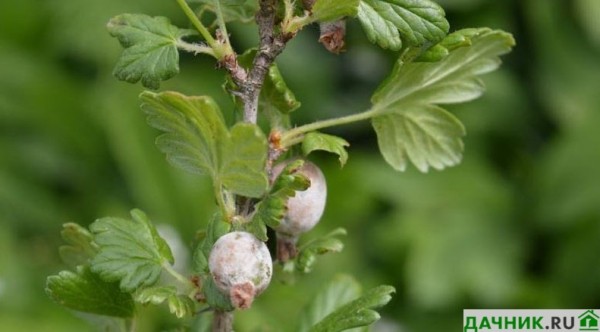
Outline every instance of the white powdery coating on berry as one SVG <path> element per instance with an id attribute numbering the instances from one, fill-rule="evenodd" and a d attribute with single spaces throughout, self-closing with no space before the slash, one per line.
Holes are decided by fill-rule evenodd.
<path id="1" fill-rule="evenodd" d="M 327 193 L 327 187 L 325 177 L 319 168 L 314 164 L 306 160 L 303 165 L 297 172 L 304 175 L 310 180 L 311 185 L 306 191 L 296 191 L 295 196 L 289 199 L 287 204 L 288 210 L 284 219 L 276 230 L 280 233 L 288 235 L 296 236 L 306 232 L 314 228 L 321 218 L 325 208 Z M 276 165 L 273 169 L 273 176 L 277 177 L 289 162 Z"/>
<path id="2" fill-rule="evenodd" d="M 270 254 L 266 245 L 250 233 L 237 231 L 229 233 L 219 238 L 214 245 L 209 256 L 209 269 L 217 287 L 224 293 L 231 296 L 231 299 L 234 306 L 242 309 L 248 308 L 251 304 L 254 297 L 262 292 L 266 289 L 270 282 L 272 274 L 272 260 Z M 244 295 L 240 299 L 240 293 Z"/>

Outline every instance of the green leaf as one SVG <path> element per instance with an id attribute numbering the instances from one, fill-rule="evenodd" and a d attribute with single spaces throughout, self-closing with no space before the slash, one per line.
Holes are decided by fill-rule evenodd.
<path id="1" fill-rule="evenodd" d="M 131 213 L 133 220 L 107 217 L 97 220 L 89 227 L 94 236 L 94 241 L 99 245 L 99 252 L 90 263 L 92 271 L 99 274 L 105 281 L 120 281 L 120 286 L 123 291 L 131 292 L 142 286 L 149 286 L 155 283 L 160 276 L 164 264 L 173 264 L 173 257 L 171 251 L 164 239 L 159 236 L 154 226 L 150 222 L 142 211 L 134 209 Z"/>
<path id="2" fill-rule="evenodd" d="M 153 287 L 146 288 L 137 293 L 134 300 L 142 304 L 146 304 L 151 303 L 157 305 L 162 303 L 167 300 L 169 296 L 177 294 L 177 289 L 173 286 L 157 286 Z"/>
<path id="3" fill-rule="evenodd" d="M 361 286 L 354 278 L 348 275 L 341 274 L 336 276 L 327 284 L 319 292 L 309 303 L 306 308 L 302 311 L 302 315 L 300 319 L 299 332 L 308 332 L 312 326 L 316 325 L 317 323 L 343 305 L 359 297 L 361 293 Z"/>
<path id="4" fill-rule="evenodd" d="M 262 88 L 260 101 L 263 106 L 269 106 L 273 107 L 283 114 L 288 114 L 297 109 L 302 105 L 296 98 L 293 92 L 289 88 L 285 82 L 277 66 L 274 63 L 269 69 Z"/>
<path id="5" fill-rule="evenodd" d="M 305 156 L 316 150 L 321 150 L 336 154 L 339 156 L 339 160 L 342 167 L 344 166 L 348 158 L 348 154 L 345 148 L 350 145 L 347 141 L 342 138 L 317 132 L 311 132 L 306 134 L 302 143 L 302 149 Z"/>
<path id="6" fill-rule="evenodd" d="M 108 316 L 127 318 L 133 316 L 134 304 L 131 294 L 121 292 L 118 282 L 105 282 L 97 275 L 91 272 L 89 268 L 81 266 L 77 268 L 77 272 L 63 271 L 57 275 L 48 277 L 46 285 L 46 294 L 56 302 L 70 309 L 78 311 Z"/>
<path id="7" fill-rule="evenodd" d="M 224 144 L 220 144 L 221 149 L 222 163 L 221 170 L 216 177 L 229 190 L 237 194 L 249 197 L 259 197 L 263 195 L 267 189 L 268 183 L 265 167 L 266 163 L 268 145 L 266 137 L 260 128 L 256 124 L 242 123 L 238 123 L 231 129 L 229 145 Z"/>
<path id="8" fill-rule="evenodd" d="M 198 3 L 202 4 L 202 9 L 217 13 L 217 6 L 216 1 L 219 1 L 221 11 L 223 18 L 226 22 L 235 21 L 240 21 L 245 23 L 252 22 L 258 9 L 258 1 L 256 0 L 189 0 L 190 3 Z"/>
<path id="9" fill-rule="evenodd" d="M 290 197 L 294 197 L 296 192 L 306 190 L 310 185 L 310 181 L 307 177 L 297 172 L 303 165 L 304 161 L 299 159 L 288 164 L 276 179 L 273 184 L 269 193 L 262 201 L 257 204 L 254 214 L 250 222 L 246 224 L 246 231 L 250 232 L 262 241 L 267 241 L 267 225 L 273 228 L 277 227 L 286 215 L 287 211 L 287 201 Z"/>
<path id="10" fill-rule="evenodd" d="M 414 106 L 410 105 L 400 112 L 385 115 L 373 118 L 372 123 L 377 135 L 379 147 L 385 160 L 397 170 L 404 171 L 408 163 L 407 158 L 422 172 L 427 172 L 430 166 L 440 170 L 448 166 L 456 165 L 460 162 L 463 149 L 461 137 L 465 135 L 465 129 L 461 122 L 451 114 L 443 109 L 436 106 L 427 105 L 423 106 Z"/>
<path id="11" fill-rule="evenodd" d="M 62 260 L 71 267 L 88 264 L 90 259 L 96 255 L 98 249 L 97 245 L 93 242 L 93 236 L 87 229 L 75 223 L 65 223 L 61 232 L 61 236 L 67 244 L 59 247 L 59 253 Z"/>
<path id="12" fill-rule="evenodd" d="M 444 10 L 435 2 L 428 0 L 361 0 L 358 11 L 358 18 L 370 41 L 386 49 L 399 50 L 404 46 L 417 46 L 436 43 L 445 37 L 449 29 L 449 24 L 445 17 Z"/>
<path id="13" fill-rule="evenodd" d="M 361 297 L 339 308 L 332 313 L 328 315 L 318 323 L 311 328 L 310 332 L 335 332 L 362 326 L 367 326 L 378 320 L 380 316 L 376 311 L 372 310 L 386 305 L 391 299 L 391 295 L 396 290 L 391 286 L 387 286 L 383 285 L 372 289 L 368 291 Z"/>
<path id="14" fill-rule="evenodd" d="M 312 21 L 324 22 L 333 21 L 340 19 L 344 17 L 353 17 L 357 15 L 359 6 L 360 0 L 317 0 L 314 4 L 311 11 Z"/>
<path id="15" fill-rule="evenodd" d="M 190 316 L 194 313 L 195 305 L 192 299 L 184 295 L 178 293 L 176 288 L 172 286 L 157 286 L 144 289 L 137 294 L 135 300 L 143 304 L 151 303 L 155 305 L 158 305 L 166 301 L 169 307 L 170 312 L 174 314 L 179 318 L 186 316 Z"/>
<path id="16" fill-rule="evenodd" d="M 441 60 L 450 54 L 451 51 L 460 47 L 472 46 L 471 39 L 472 37 L 476 37 L 480 30 L 478 29 L 462 29 L 446 36 L 442 41 L 428 49 L 417 57 L 414 61 L 429 62 L 436 62 Z"/>
<path id="17" fill-rule="evenodd" d="M 158 89 L 161 81 L 171 78 L 179 72 L 179 57 L 177 45 L 182 37 L 193 34 L 192 30 L 184 30 L 170 24 L 169 20 L 164 17 L 152 17 L 141 14 L 122 14 L 113 18 L 108 22 L 107 27 L 111 36 L 116 37 L 125 49 L 117 63 L 113 73 L 118 79 L 132 83 L 136 83 L 141 80 L 143 86 L 153 89 Z"/>
<path id="18" fill-rule="evenodd" d="M 512 36 L 504 31 L 485 29 L 468 30 L 471 46 L 454 48 L 442 61 L 431 63 L 403 63 L 399 61 L 391 76 L 384 82 L 372 97 L 374 117 L 372 123 L 376 131 L 381 152 L 387 162 L 397 170 L 405 171 L 409 159 L 421 172 L 427 172 L 430 167 L 440 169 L 455 165 L 460 161 L 463 147 L 461 139 L 464 134 L 464 127 L 454 116 L 435 105 L 465 102 L 479 97 L 483 92 L 484 86 L 478 76 L 497 69 L 500 64 L 499 56 L 508 52 L 514 44 Z"/>
<path id="19" fill-rule="evenodd" d="M 318 255 L 323 255 L 327 253 L 335 253 L 343 251 L 344 246 L 343 242 L 336 237 L 347 235 L 346 229 L 338 228 L 333 231 L 320 238 L 308 242 L 300 247 L 296 261 L 296 270 L 297 270 L 303 273 L 310 273 Z"/>
<path id="20" fill-rule="evenodd" d="M 209 274 L 208 263 L 208 258 L 211 250 L 215 242 L 222 236 L 230 231 L 231 224 L 223 220 L 222 216 L 218 213 L 215 213 L 208 225 L 201 243 L 196 248 L 194 254 L 194 269 L 197 273 L 204 274 Z"/>
<path id="21" fill-rule="evenodd" d="M 204 276 L 202 284 L 203 286 L 202 290 L 206 299 L 207 304 L 212 308 L 224 311 L 230 311 L 234 310 L 229 297 L 221 292 L 217 287 L 211 275 Z"/>
<path id="22" fill-rule="evenodd" d="M 190 97 L 174 92 L 155 93 L 147 91 L 141 94 L 142 108 L 148 116 L 148 123 L 153 127 L 166 133 L 158 137 L 156 143 L 160 150 L 167 155 L 167 160 L 173 165 L 194 174 L 206 174 L 211 176 L 216 183 L 222 185 L 230 192 L 249 197 L 260 197 L 266 192 L 268 181 L 265 169 L 268 146 L 267 139 L 256 124 L 238 123 L 229 132 L 226 126 L 221 113 L 213 99 L 209 97 Z"/>
<path id="23" fill-rule="evenodd" d="M 176 317 L 181 318 L 186 317 L 184 316 L 190 317 L 194 315 L 195 311 L 195 303 L 192 299 L 187 296 L 180 294 L 176 295 L 168 297 L 168 306 L 171 313 L 175 314 Z"/>

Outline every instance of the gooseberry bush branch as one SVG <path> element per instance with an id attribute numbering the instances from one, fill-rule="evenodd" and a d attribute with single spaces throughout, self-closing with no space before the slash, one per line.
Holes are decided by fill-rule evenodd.
<path id="1" fill-rule="evenodd" d="M 129 219 L 112 217 L 98 219 L 87 228 L 73 223 L 65 223 L 62 234 L 66 244 L 58 249 L 70 269 L 47 278 L 46 292 L 54 301 L 70 309 L 105 318 L 115 330 L 135 330 L 136 315 L 147 305 L 165 305 L 172 314 L 182 320 L 182 329 L 199 330 L 212 314 L 212 331 L 233 331 L 235 310 L 247 310 L 271 282 L 274 264 L 280 280 L 291 280 L 311 272 L 319 255 L 343 250 L 344 229 L 339 228 L 322 237 L 299 242 L 322 218 L 327 195 L 326 178 L 317 165 L 306 159 L 313 151 L 322 150 L 337 155 L 342 166 L 348 161 L 348 141 L 319 131 L 357 121 L 370 121 L 376 133 L 380 152 L 386 162 L 400 172 L 411 164 L 423 173 L 456 165 L 461 161 L 465 129 L 461 122 L 441 105 L 467 102 L 480 96 L 485 88 L 480 76 L 499 68 L 501 55 L 509 52 L 515 43 L 510 33 L 486 28 L 463 29 L 451 32 L 442 7 L 429 0 L 176 0 L 195 30 L 178 28 L 165 17 L 152 17 L 142 14 L 121 14 L 109 20 L 108 30 L 124 48 L 114 70 L 115 78 L 149 88 L 140 94 L 141 106 L 149 125 L 161 132 L 155 143 L 170 164 L 189 173 L 211 177 L 217 208 L 211 221 L 195 221 L 203 229 L 193 249 L 192 271 L 178 271 L 169 244 L 142 210 L 133 209 Z M 372 44 L 399 53 L 394 69 L 373 94 L 369 110 L 294 127 L 291 115 L 302 106 L 286 83 L 275 62 L 290 40 L 312 23 L 320 26 L 319 42 L 334 55 L 353 47 L 345 43 L 346 23 L 357 19 Z M 378 309 L 388 303 L 395 288 L 383 285 L 362 293 L 356 281 L 348 276 L 338 276 L 311 300 L 299 321 L 297 331 L 338 331 L 369 325 L 379 319 Z M 225 87 L 233 102 L 229 110 L 238 121 L 229 127 L 220 106 L 211 96 L 187 96 L 175 91 L 157 92 L 161 83 L 179 73 L 179 52 L 211 56 L 226 73 Z M 258 25 L 259 45 L 246 51 L 234 49 L 226 25 L 233 20 Z M 271 125 L 266 134 L 256 123 L 261 116 Z M 264 243 L 276 241 L 274 259 Z M 272 228 L 275 239 L 268 238 L 267 228 Z"/>

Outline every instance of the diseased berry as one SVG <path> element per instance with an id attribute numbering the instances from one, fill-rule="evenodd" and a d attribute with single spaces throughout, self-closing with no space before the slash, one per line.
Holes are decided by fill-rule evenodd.
<path id="1" fill-rule="evenodd" d="M 277 259 L 281 262 L 285 262 L 297 256 L 297 249 L 296 244 L 300 235 L 314 228 L 321 218 L 324 211 L 327 194 L 327 189 L 325 177 L 319 168 L 314 164 L 306 160 L 303 165 L 299 168 L 298 172 L 307 177 L 310 181 L 310 186 L 304 191 L 296 191 L 295 196 L 288 199 L 287 206 L 287 212 L 280 225 L 276 228 L 277 234 Z M 276 165 L 273 169 L 272 177 L 276 178 L 290 161 Z"/>
<path id="2" fill-rule="evenodd" d="M 309 188 L 303 191 L 296 191 L 295 196 L 290 198 L 287 203 L 288 212 L 276 230 L 279 233 L 290 236 L 297 236 L 310 230 L 316 225 L 321 218 L 324 212 L 327 194 L 327 187 L 325 177 L 319 168 L 314 164 L 306 160 L 298 172 L 305 176 L 310 180 L 310 184 Z M 289 162 L 284 162 L 273 167 L 273 177 L 277 177 Z"/>
<path id="3" fill-rule="evenodd" d="M 270 283 L 272 272 L 272 260 L 266 245 L 250 233 L 237 231 L 229 233 L 219 238 L 214 245 L 209 256 L 209 268 L 214 281 L 219 290 L 229 296 L 234 307 L 240 309 L 246 309 L 250 307 L 255 297 L 264 291 Z"/>

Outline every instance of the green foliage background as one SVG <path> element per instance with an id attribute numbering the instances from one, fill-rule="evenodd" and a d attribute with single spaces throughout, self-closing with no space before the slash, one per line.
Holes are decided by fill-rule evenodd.
<path id="1" fill-rule="evenodd" d="M 321 259 L 312 273 L 292 287 L 275 282 L 251 310 L 237 315 L 239 331 L 279 330 L 297 317 L 316 291 L 340 272 L 352 273 L 368 288 L 382 283 L 394 285 L 399 292 L 385 309 L 379 331 L 431 331 L 460 328 L 463 308 L 591 308 L 600 306 L 600 147 L 600 121 L 598 83 L 600 79 L 600 7 L 597 0 L 441 0 L 454 30 L 464 27 L 487 26 L 513 32 L 518 44 L 501 69 L 485 78 L 489 90 L 482 99 L 451 109 L 467 126 L 465 160 L 457 167 L 424 175 L 413 170 L 397 174 L 381 158 L 369 123 L 340 128 L 334 132 L 350 141 L 350 160 L 341 171 L 335 156 L 316 154 L 328 180 L 330 193 L 325 216 L 311 237 L 343 225 L 349 231 L 344 252 Z M 69 331 L 93 330 L 82 320 L 55 304 L 44 293 L 45 277 L 64 268 L 58 256 L 61 224 L 72 221 L 86 225 L 104 215 L 126 217 L 132 207 L 142 208 L 156 222 L 176 226 L 184 244 L 192 243 L 196 229 L 204 227 L 215 209 L 208 179 L 189 176 L 169 166 L 154 144 L 155 131 L 147 126 L 137 98 L 142 86 L 119 82 L 110 75 L 121 48 L 104 29 L 109 18 L 124 11 L 169 16 L 178 26 L 188 26 L 174 1 L 126 1 L 0 1 L 0 325 L 4 330 Z M 356 21 L 349 25 L 348 52 L 335 57 L 318 45 L 315 26 L 304 30 L 279 59 L 281 72 L 304 106 L 293 115 L 296 123 L 359 112 L 368 107 L 370 94 L 390 69 L 396 56 L 369 44 Z M 186 55 L 182 60 L 182 74 L 161 86 L 188 94 L 208 94 L 216 97 L 225 113 L 234 107 L 221 89 L 224 72 L 215 70 L 211 59 Z M 174 322 L 165 314 L 151 308 L 141 311 L 140 331 L 168 329 Z M 238 50 L 255 45 L 255 31 L 242 25 L 232 25 L 231 31 Z"/>

